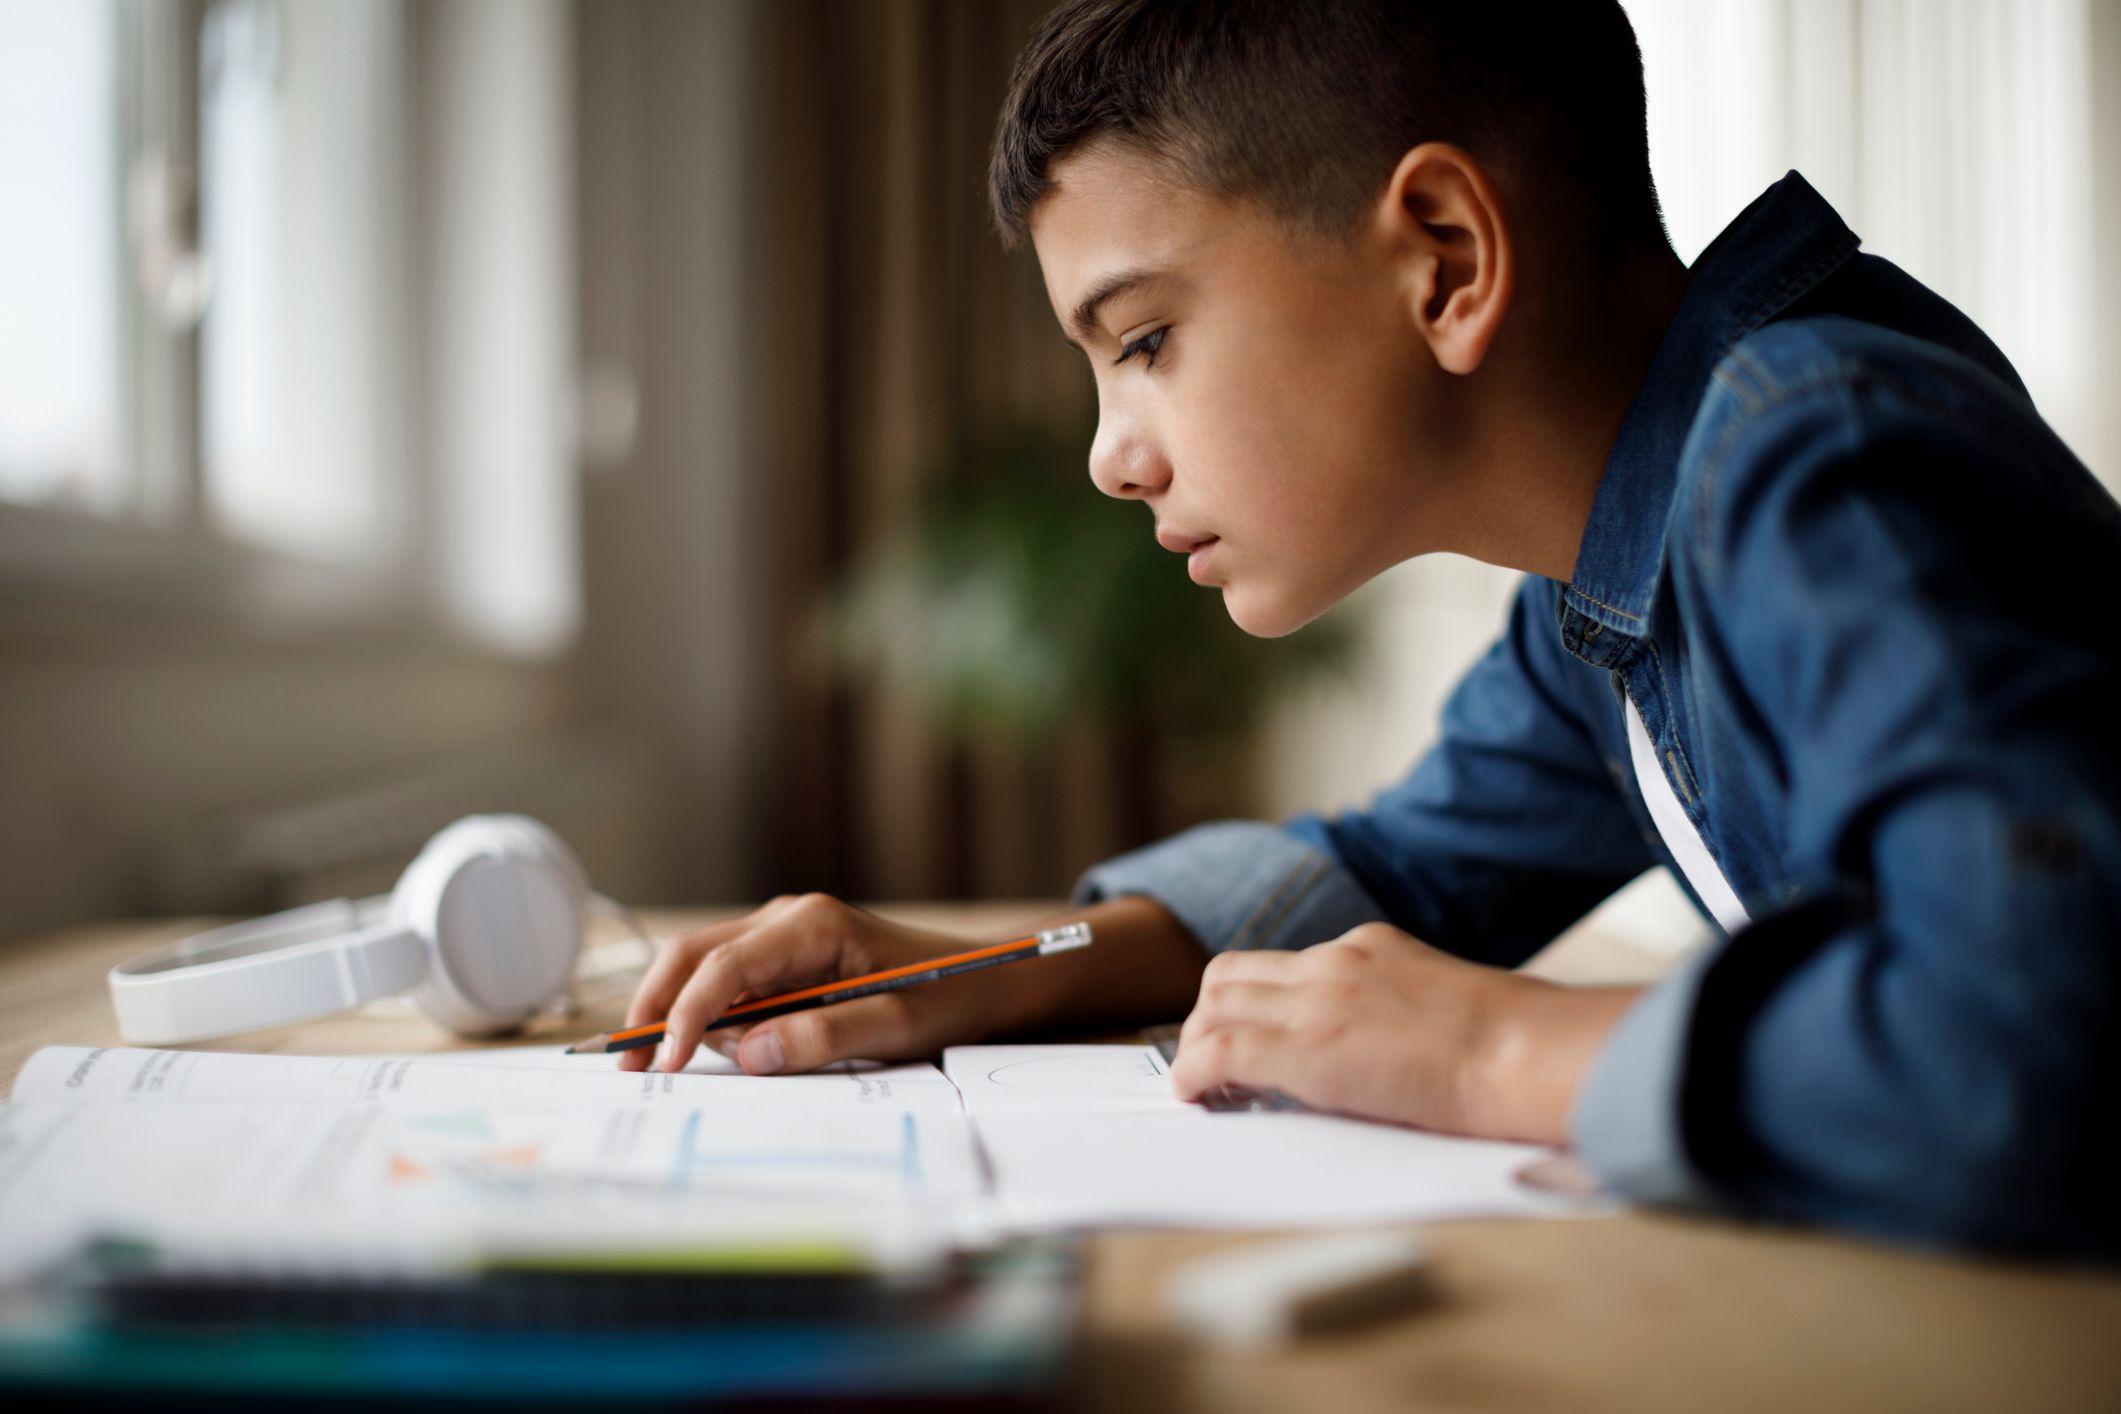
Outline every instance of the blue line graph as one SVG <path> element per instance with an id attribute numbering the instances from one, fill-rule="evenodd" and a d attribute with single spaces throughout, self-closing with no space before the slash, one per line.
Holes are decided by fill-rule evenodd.
<path id="1" fill-rule="evenodd" d="M 925 1185 L 918 1142 L 918 1130 L 913 1113 L 902 1114 L 901 1143 L 901 1172 L 909 1195 L 922 1193 Z"/>
<path id="2" fill-rule="evenodd" d="M 927 1184 L 915 1114 L 902 1113 L 898 1147 L 894 1150 L 851 1151 L 816 1148 L 741 1148 L 719 1149 L 700 1144 L 702 1113 L 696 1110 L 687 1116 L 680 1135 L 667 1187 L 683 1190 L 696 1178 L 718 1170 L 783 1168 L 803 1172 L 890 1174 L 896 1172 L 909 1195 L 923 1192 Z"/>

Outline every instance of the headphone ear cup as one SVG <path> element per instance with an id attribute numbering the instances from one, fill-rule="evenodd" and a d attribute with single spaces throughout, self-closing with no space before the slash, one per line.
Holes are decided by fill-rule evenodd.
<path id="1" fill-rule="evenodd" d="M 539 857 L 572 883 L 574 889 L 586 899 L 589 893 L 589 883 L 585 872 L 574 854 L 556 832 L 534 818 L 519 814 L 495 814 L 469 817 L 507 841 L 509 847 L 529 856 Z"/>
<path id="2" fill-rule="evenodd" d="M 523 816 L 473 816 L 457 822 L 430 839 L 391 895 L 393 918 L 425 939 L 430 961 L 427 975 L 412 995 L 438 1023 L 466 1037 L 488 1036 L 520 1027 L 567 987 L 581 948 L 586 923 L 587 879 L 571 853 L 548 828 Z"/>

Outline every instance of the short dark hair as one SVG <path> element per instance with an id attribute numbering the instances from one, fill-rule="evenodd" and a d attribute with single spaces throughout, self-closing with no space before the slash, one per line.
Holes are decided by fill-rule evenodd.
<path id="1" fill-rule="evenodd" d="M 1464 148 L 1541 210 L 1537 219 L 1559 220 L 1604 255 L 1666 240 L 1648 162 L 1641 58 L 1632 29 L 1617 0 L 1065 0 L 1040 23 L 1017 62 L 995 134 L 989 174 L 990 203 L 1005 244 L 1023 241 L 1033 209 L 1052 187 L 1051 166 L 1093 138 L 1112 137 L 1172 162 L 1188 183 L 1216 194 L 1254 198 L 1301 230 L 1343 234 L 1380 192 L 1403 153 L 1425 141 L 1445 141 Z"/>

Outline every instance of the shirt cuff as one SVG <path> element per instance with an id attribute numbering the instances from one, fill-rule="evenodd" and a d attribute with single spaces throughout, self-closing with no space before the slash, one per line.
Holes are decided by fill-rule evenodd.
<path id="1" fill-rule="evenodd" d="M 1296 949 L 1335 938 L 1361 924 L 1383 919 L 1383 912 L 1339 862 L 1276 826 L 1261 822 L 1228 821 L 1203 825 L 1090 868 L 1076 885 L 1072 902 L 1084 905 L 1126 895 L 1147 895 L 1165 906 L 1206 950 Z"/>
<path id="2" fill-rule="evenodd" d="M 1683 1091 L 1694 1012 L 1710 955 L 1692 958 L 1680 970 L 1648 991 L 1628 1010 L 1600 1049 L 1574 1103 L 1569 1126 L 1576 1151 L 1614 1194 L 1645 1203 L 1697 1208 L 1724 1206 L 1689 1156 L 1683 1131 Z"/>

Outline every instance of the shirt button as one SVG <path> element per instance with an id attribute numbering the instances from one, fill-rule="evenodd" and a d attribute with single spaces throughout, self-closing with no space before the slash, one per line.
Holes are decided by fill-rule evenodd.
<path id="1" fill-rule="evenodd" d="M 1594 619 L 1587 622 L 1583 630 L 1582 639 L 1587 642 L 1596 639 L 1602 631 L 1602 624 Z"/>

